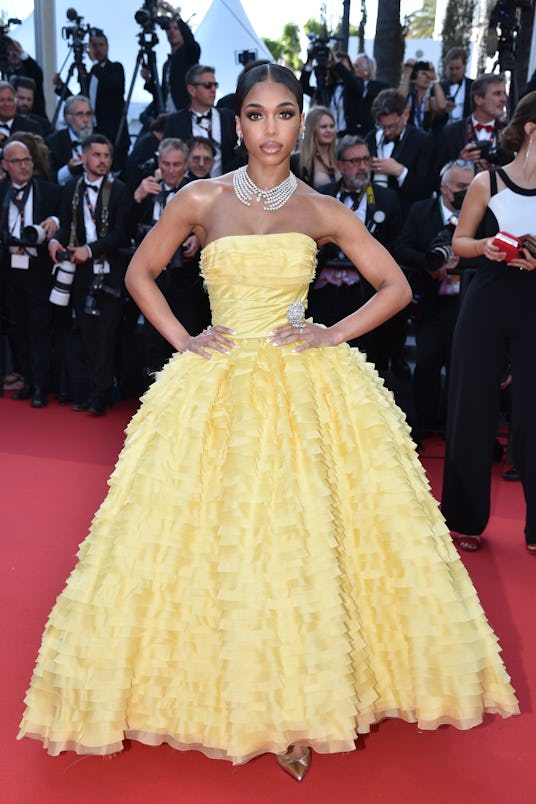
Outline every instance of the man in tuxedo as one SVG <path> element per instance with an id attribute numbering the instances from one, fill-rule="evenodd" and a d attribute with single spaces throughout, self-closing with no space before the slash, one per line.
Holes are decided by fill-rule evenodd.
<path id="1" fill-rule="evenodd" d="M 374 122 L 372 118 L 371 110 L 373 101 L 381 91 L 388 88 L 388 84 L 382 81 L 376 79 L 376 62 L 374 58 L 364 53 L 359 53 L 355 59 L 354 66 L 357 77 L 361 79 L 363 83 L 361 98 L 357 105 L 357 133 L 364 137 L 374 128 Z"/>
<path id="2" fill-rule="evenodd" d="M 45 138 L 52 133 L 53 129 L 48 118 L 35 114 L 33 110 L 34 106 L 36 84 L 34 80 L 35 79 L 23 76 L 13 78 L 13 86 L 16 93 L 17 113 L 27 119 L 36 123 L 40 128 L 41 137 Z"/>
<path id="3" fill-rule="evenodd" d="M 322 78 L 316 59 L 316 45 L 309 47 L 306 62 L 303 67 L 300 77 L 300 83 L 305 94 L 311 97 L 311 105 L 323 105 L 329 108 L 334 117 L 338 137 L 340 138 L 346 134 L 359 134 L 358 110 L 363 90 L 363 81 L 354 74 L 350 58 L 347 53 L 329 51 L 326 72 L 325 85 L 311 87 L 311 79 L 314 70 L 317 80 Z"/>
<path id="4" fill-rule="evenodd" d="M 130 146 L 130 140 L 126 119 L 122 127 L 119 142 L 117 140 L 118 130 L 124 107 L 125 74 L 121 62 L 111 62 L 108 57 L 109 46 L 107 38 L 102 31 L 94 30 L 89 41 L 89 57 L 94 63 L 90 72 L 89 93 L 90 103 L 95 112 L 96 131 L 109 139 L 114 146 L 114 170 L 121 172 L 125 170 L 127 157 Z"/>
<path id="5" fill-rule="evenodd" d="M 414 201 L 426 198 L 432 190 L 431 177 L 434 153 L 433 141 L 430 135 L 407 124 L 408 112 L 404 96 L 397 89 L 386 89 L 379 92 L 372 105 L 371 112 L 377 128 L 365 137 L 372 157 L 371 165 L 375 182 L 391 189 L 397 193 L 404 216 L 408 213 L 410 206 Z"/>
<path id="6" fill-rule="evenodd" d="M 118 250 L 129 245 L 129 224 L 131 213 L 131 199 L 127 186 L 110 174 L 112 163 L 112 145 L 103 135 L 93 134 L 82 142 L 83 175 L 70 181 L 64 188 L 59 232 L 48 248 L 55 263 L 58 249 L 66 249 L 71 252 L 71 262 L 76 265 L 71 293 L 89 378 L 89 394 L 82 398 L 80 389 L 75 389 L 74 410 L 88 410 L 94 416 L 104 416 L 106 405 L 110 402 L 115 372 L 115 359 L 117 334 L 123 313 L 123 294 L 126 259 Z"/>
<path id="7" fill-rule="evenodd" d="M 377 127 L 375 131 L 370 132 L 366 139 L 372 158 L 371 165 L 375 182 L 396 191 L 400 203 L 404 220 L 413 202 L 429 197 L 433 184 L 434 146 L 432 136 L 406 123 L 409 113 L 405 98 L 397 89 L 387 89 L 381 91 L 373 102 L 371 111 Z M 411 372 L 405 357 L 405 345 L 407 334 L 407 311 L 402 311 L 390 320 L 389 354 L 390 368 L 397 377 L 408 378 Z"/>
<path id="8" fill-rule="evenodd" d="M 28 77 L 33 79 L 35 83 L 34 113 L 42 117 L 47 117 L 43 87 L 43 71 L 37 62 L 27 53 L 23 49 L 20 43 L 10 37 L 5 37 L 5 43 L 7 47 L 7 65 L 6 78 L 11 84 L 15 78 L 23 76 Z"/>
<path id="9" fill-rule="evenodd" d="M 0 151 L 3 144 L 18 131 L 25 131 L 37 134 L 41 134 L 41 130 L 38 124 L 28 119 L 17 113 L 16 96 L 15 90 L 11 84 L 5 81 L 0 81 Z"/>
<path id="10" fill-rule="evenodd" d="M 401 212 L 396 193 L 371 181 L 371 157 L 366 141 L 357 136 L 344 136 L 337 146 L 337 168 L 341 175 L 340 181 L 319 188 L 319 192 L 337 198 L 355 213 L 374 237 L 390 251 L 401 224 Z M 359 271 L 333 243 L 319 249 L 316 278 L 309 291 L 308 310 L 316 322 L 330 326 L 365 304 L 376 292 Z M 380 370 L 388 369 L 388 357 L 389 321 L 375 330 L 349 342 L 366 353 L 368 358 Z"/>
<path id="11" fill-rule="evenodd" d="M 237 163 L 234 151 L 237 140 L 234 114 L 228 109 L 223 108 L 219 109 L 214 106 L 217 87 L 214 68 L 203 65 L 194 65 L 186 74 L 186 84 L 190 99 L 189 106 L 168 116 L 164 129 L 164 137 L 175 137 L 187 142 L 193 136 L 201 136 L 211 140 L 216 150 L 215 160 L 211 173 L 212 177 L 221 175 L 233 169 Z"/>
<path id="12" fill-rule="evenodd" d="M 55 132 L 46 139 L 46 143 L 49 149 L 51 169 L 60 185 L 64 185 L 73 178 L 82 175 L 84 167 L 82 155 L 82 142 L 93 133 L 93 111 L 88 97 L 80 95 L 72 95 L 66 99 L 64 107 L 64 116 L 66 127 Z"/>
<path id="13" fill-rule="evenodd" d="M 461 259 L 448 250 L 453 233 L 457 215 L 466 192 L 474 176 L 474 163 L 457 160 L 445 165 L 442 173 L 439 197 L 416 202 L 412 207 L 395 246 L 395 255 L 401 265 L 409 269 L 408 276 L 418 303 L 414 323 L 416 343 L 416 362 L 413 377 L 413 390 L 415 406 L 415 432 L 418 440 L 436 431 L 444 431 L 446 410 L 442 400 L 447 397 L 442 392 L 442 369 L 447 371 L 447 383 L 452 340 L 460 299 L 460 277 L 454 270 L 470 266 L 470 261 Z"/>
<path id="14" fill-rule="evenodd" d="M 448 125 L 442 129 L 438 147 L 437 169 L 451 160 L 458 159 L 475 162 L 477 172 L 490 169 L 491 165 L 501 165 L 511 160 L 512 155 L 505 152 L 500 146 L 499 135 L 505 124 L 505 109 L 507 98 L 504 74 L 489 73 L 479 76 L 471 85 L 471 93 L 473 112 L 463 119 Z"/>
<path id="15" fill-rule="evenodd" d="M 191 30 L 181 17 L 176 9 L 164 0 L 156 3 L 158 10 L 168 13 L 172 16 L 165 34 L 171 47 L 171 52 L 163 66 L 162 75 L 162 96 L 164 108 L 155 108 L 155 115 L 164 111 L 170 113 L 180 110 L 189 104 L 189 96 L 186 85 L 186 74 L 191 67 L 199 62 L 201 50 L 193 35 Z M 156 94 L 154 82 L 148 68 L 144 67 L 141 72 L 146 82 L 145 88 L 154 95 Z"/>
<path id="16" fill-rule="evenodd" d="M 46 407 L 53 338 L 53 311 L 48 299 L 52 285 L 52 266 L 45 243 L 30 245 L 24 234 L 25 227 L 36 225 L 41 227 L 43 239 L 47 239 L 54 235 L 58 227 L 61 189 L 56 185 L 33 178 L 33 163 L 29 150 L 22 142 L 12 139 L 4 147 L 2 166 L 8 177 L 0 184 L 1 229 L 2 241 L 2 268 L 7 298 L 6 317 L 13 360 L 24 376 L 24 385 L 15 395 L 15 399 L 22 400 L 31 399 L 32 408 Z M 13 239 L 29 244 L 14 243 Z"/>
<path id="17" fill-rule="evenodd" d="M 462 47 L 453 47 L 447 53 L 445 58 L 447 78 L 440 83 L 447 100 L 447 113 L 440 125 L 461 120 L 469 116 L 472 110 L 471 91 L 473 80 L 465 74 L 467 66 L 467 51 Z"/>
<path id="18" fill-rule="evenodd" d="M 192 233 L 179 247 L 170 262 L 164 269 L 157 279 L 157 284 L 174 314 L 191 335 L 197 335 L 211 322 L 210 306 L 199 270 L 199 258 L 200 244 L 198 238 Z M 138 227 L 138 236 L 142 236 L 158 221 L 174 194 L 190 181 L 185 177 L 189 152 L 187 147 L 180 139 L 168 138 L 163 140 L 159 147 L 157 175 L 145 177 L 134 193 L 134 218 Z M 173 348 L 146 319 L 143 326 L 144 350 L 144 369 L 148 379 L 161 369 L 173 354 Z"/>

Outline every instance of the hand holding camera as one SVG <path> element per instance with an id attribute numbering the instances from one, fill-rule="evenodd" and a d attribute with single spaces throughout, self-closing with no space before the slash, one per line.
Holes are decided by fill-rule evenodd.
<path id="1" fill-rule="evenodd" d="M 162 188 L 155 176 L 149 176 L 144 178 L 134 193 L 134 199 L 137 203 L 141 203 L 146 198 L 150 195 L 154 196 L 161 192 Z"/>

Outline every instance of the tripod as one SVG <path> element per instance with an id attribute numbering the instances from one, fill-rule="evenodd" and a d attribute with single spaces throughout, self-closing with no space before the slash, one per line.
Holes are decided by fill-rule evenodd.
<path id="1" fill-rule="evenodd" d="M 53 129 L 55 130 L 61 107 L 69 93 L 69 83 L 76 69 L 80 88 L 80 93 L 87 97 L 89 94 L 89 89 L 90 77 L 87 71 L 83 57 L 84 49 L 82 42 L 74 42 L 71 46 L 74 56 L 73 60 L 69 67 L 66 79 L 62 86 L 60 96 L 51 123 Z"/>
<path id="2" fill-rule="evenodd" d="M 507 81 L 509 78 L 509 90 L 507 104 L 507 116 L 509 121 L 518 101 L 518 88 L 515 49 L 515 39 L 504 39 L 501 37 L 498 43 L 498 57 L 493 66 L 492 72 L 499 72 L 507 75 Z"/>
<path id="3" fill-rule="evenodd" d="M 164 111 L 164 105 L 161 86 L 159 81 L 156 54 L 153 49 L 159 42 L 158 37 L 154 30 L 144 30 L 137 35 L 139 48 L 131 81 L 116 135 L 115 148 L 118 148 L 123 130 L 126 124 L 127 116 L 138 71 L 143 62 L 150 72 L 153 85 L 153 93 L 156 115 Z"/>

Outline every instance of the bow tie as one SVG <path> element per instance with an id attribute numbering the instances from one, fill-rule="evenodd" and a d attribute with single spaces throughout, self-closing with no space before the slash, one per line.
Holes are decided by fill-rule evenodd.
<path id="1" fill-rule="evenodd" d="M 350 198 L 353 203 L 358 203 L 360 199 L 360 194 L 356 191 L 343 191 L 340 195 L 340 200 L 343 204 L 346 199 Z"/>
<path id="2" fill-rule="evenodd" d="M 86 189 L 90 189 L 97 193 L 97 195 L 99 191 L 99 187 L 85 182 L 85 185 Z"/>
<path id="3" fill-rule="evenodd" d="M 495 129 L 495 124 L 491 123 L 492 124 L 485 124 L 477 123 L 473 126 L 476 132 L 485 131 L 489 133 L 493 133 Z"/>
<path id="4" fill-rule="evenodd" d="M 14 197 L 18 200 L 19 200 L 20 196 L 25 192 L 28 187 L 28 183 L 22 186 L 18 187 L 14 185 L 12 185 L 12 193 Z"/>
<path id="5" fill-rule="evenodd" d="M 209 112 L 199 115 L 198 115 L 194 112 L 191 113 L 195 116 L 195 121 L 197 125 L 200 125 L 203 120 L 206 120 L 211 121 L 212 114 L 212 110 L 207 111 Z"/>
<path id="6" fill-rule="evenodd" d="M 74 150 L 75 147 L 79 147 L 81 144 L 81 142 L 77 140 L 71 140 L 71 145 Z"/>

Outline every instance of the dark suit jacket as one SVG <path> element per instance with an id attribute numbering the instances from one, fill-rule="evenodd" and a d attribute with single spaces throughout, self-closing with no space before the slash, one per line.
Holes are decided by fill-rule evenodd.
<path id="1" fill-rule="evenodd" d="M 391 157 L 409 169 L 402 186 L 399 186 L 397 178 L 392 176 L 388 177 L 388 187 L 397 193 L 402 209 L 403 215 L 406 216 L 411 205 L 414 201 L 423 199 L 430 195 L 432 187 L 434 160 L 434 141 L 430 135 L 415 128 L 407 124 L 402 140 L 395 145 Z M 366 138 L 371 156 L 377 156 L 377 149 L 375 131 L 371 131 Z"/>
<path id="2" fill-rule="evenodd" d="M 61 188 L 50 182 L 33 178 L 33 203 L 32 224 L 38 224 L 47 218 L 53 216 L 59 217 L 61 202 Z M 30 258 L 28 276 L 35 287 L 44 288 L 46 293 L 53 283 L 52 272 L 52 263 L 48 254 L 48 243 L 36 247 L 37 256 Z M 8 207 L 4 208 L 5 193 L 10 191 L 11 183 L 8 179 L 0 183 L 0 208 L 2 212 L 2 231 L 5 231 L 4 220 L 8 212 Z M 9 258 L 6 250 L 5 261 L 6 266 Z M 26 226 L 31 222 L 26 221 Z"/>
<path id="3" fill-rule="evenodd" d="M 147 175 L 153 175 L 157 165 L 157 152 L 161 141 L 155 136 L 153 132 L 146 132 L 140 136 L 127 158 L 126 172 L 127 182 L 133 192 Z M 148 168 L 144 167 L 149 160 L 153 160 L 153 164 Z"/>
<path id="4" fill-rule="evenodd" d="M 183 44 L 175 52 L 170 54 L 163 67 L 162 76 L 164 76 L 169 61 L 169 80 L 173 102 L 177 110 L 189 105 L 190 99 L 185 83 L 185 75 L 189 68 L 199 63 L 201 49 L 194 37 L 189 27 L 183 20 L 179 20 L 178 25 L 183 37 Z M 145 83 L 145 89 L 153 94 L 156 102 L 156 91 L 153 79 Z M 164 105 L 162 110 L 155 109 L 155 117 L 158 112 L 165 110 L 167 97 L 166 88 L 162 79 L 162 90 Z"/>
<path id="5" fill-rule="evenodd" d="M 11 127 L 11 138 L 17 131 L 28 132 L 41 135 L 42 137 L 42 131 L 40 126 L 35 122 L 21 115 L 15 115 Z M 6 132 L 2 131 L 1 133 L 4 140 L 8 139 Z"/>
<path id="6" fill-rule="evenodd" d="M 83 204 L 84 194 L 80 191 L 77 224 L 77 245 L 90 245 L 94 259 L 105 256 L 109 262 L 111 271 L 105 282 L 116 287 L 122 287 L 126 266 L 125 257 L 118 253 L 118 249 L 129 246 L 131 226 L 131 196 L 126 184 L 116 179 L 112 185 L 109 204 L 108 233 L 103 237 L 99 236 L 92 242 L 87 242 L 84 221 Z M 55 238 L 65 247 L 69 244 L 72 216 L 72 203 L 75 189 L 78 179 L 73 179 L 66 184 L 63 189 L 60 223 L 60 228 Z M 92 270 L 93 259 L 77 266 L 74 279 L 75 285 L 82 283 L 89 286 L 93 275 Z M 102 206 L 102 186 L 97 200 L 96 211 L 97 221 L 100 221 Z"/>
<path id="7" fill-rule="evenodd" d="M 50 163 L 52 175 L 55 178 L 59 169 L 68 163 L 72 156 L 72 147 L 71 140 L 68 129 L 64 128 L 57 131 L 46 138 L 46 143 L 49 149 Z M 79 172 L 82 173 L 82 167 Z"/>
<path id="8" fill-rule="evenodd" d="M 429 275 L 429 265 L 425 256 L 434 238 L 445 226 L 441 215 L 439 198 L 419 201 L 412 206 L 399 237 L 395 243 L 394 256 L 403 267 L 408 269 L 407 275 L 415 294 L 420 295 L 422 302 L 422 313 L 428 317 L 433 316 L 442 298 L 439 294 L 440 283 Z M 461 269 L 473 266 L 475 261 L 461 259 L 459 265 Z"/>
<path id="9" fill-rule="evenodd" d="M 374 100 L 380 92 L 388 87 L 387 83 L 375 79 L 368 81 L 365 96 L 361 95 L 359 102 L 357 103 L 356 112 L 357 133 L 361 136 L 365 137 L 374 127 L 374 122 L 371 115 L 371 108 Z M 363 87 L 362 94 L 364 89 L 364 82 Z"/>
<path id="10" fill-rule="evenodd" d="M 38 115 L 43 117 L 47 117 L 43 86 L 43 72 L 40 66 L 33 58 L 28 56 L 26 59 L 21 60 L 15 68 L 8 67 L 8 79 L 11 83 L 12 79 L 20 76 L 32 78 L 36 84 L 36 90 L 34 96 L 33 112 Z"/>
<path id="11" fill-rule="evenodd" d="M 384 247 L 391 251 L 395 240 L 399 234 L 402 223 L 402 215 L 399 201 L 397 195 L 394 191 L 373 183 L 372 185 L 375 199 L 375 205 L 368 204 L 365 219 L 365 226 Z M 327 184 L 317 189 L 319 193 L 336 197 L 341 188 L 341 182 Z M 375 213 L 381 211 L 385 216 L 384 221 L 376 224 L 373 219 Z"/>
<path id="12" fill-rule="evenodd" d="M 447 162 L 457 159 L 460 153 L 468 142 L 474 141 L 475 137 L 470 122 L 470 115 L 463 120 L 452 123 L 446 126 L 442 129 L 437 150 L 436 171 L 438 177 L 441 169 Z M 514 157 L 499 147 L 497 158 L 493 160 L 494 164 L 504 165 Z M 498 122 L 496 123 L 499 133 L 506 124 Z"/>
<path id="13" fill-rule="evenodd" d="M 221 126 L 221 140 L 222 172 L 226 173 L 236 167 L 237 163 L 236 157 L 234 151 L 237 141 L 236 135 L 235 118 L 233 113 L 229 109 L 222 108 L 217 110 L 220 116 Z M 192 115 L 188 107 L 180 110 L 180 111 L 170 114 L 166 120 L 164 130 L 164 138 L 173 137 L 177 137 L 186 143 L 192 136 Z"/>
<path id="14" fill-rule="evenodd" d="M 358 108 L 362 101 L 363 85 L 362 79 L 353 75 L 341 62 L 336 62 L 331 68 L 333 73 L 343 84 L 342 96 L 344 113 L 347 126 L 345 132 L 337 132 L 339 136 L 346 134 L 361 134 L 359 127 L 359 117 Z M 318 87 L 312 89 L 311 84 L 312 70 L 303 70 L 300 76 L 300 83 L 305 94 L 312 96 L 314 105 L 324 102 L 328 108 L 337 84 L 329 84 L 326 88 L 326 98 L 323 98 Z"/>
<path id="15" fill-rule="evenodd" d="M 97 76 L 98 82 L 95 105 L 96 132 L 106 136 L 114 146 L 120 121 L 122 116 L 124 104 L 125 76 L 122 64 L 118 62 L 112 62 L 107 60 L 103 67 L 94 63 L 90 74 Z M 127 126 L 125 121 L 119 146 L 120 153 L 114 154 L 121 165 L 125 163 L 130 143 Z"/>

